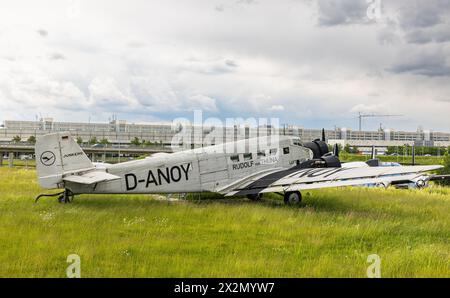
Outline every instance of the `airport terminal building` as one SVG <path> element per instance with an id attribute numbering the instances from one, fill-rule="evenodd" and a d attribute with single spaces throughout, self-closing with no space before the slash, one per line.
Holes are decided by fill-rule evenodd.
<path id="1" fill-rule="evenodd" d="M 0 127 L 0 142 L 4 143 L 9 142 L 18 135 L 24 142 L 31 136 L 38 137 L 47 133 L 69 131 L 74 138 L 80 138 L 86 143 L 94 137 L 98 140 L 106 139 L 113 144 L 129 144 L 135 138 L 158 144 L 169 145 L 173 142 L 175 136 L 184 129 L 193 132 L 189 140 L 183 140 L 195 147 L 199 147 L 203 145 L 219 144 L 225 142 L 265 135 L 277 134 L 297 136 L 304 141 L 310 141 L 321 137 L 321 129 L 310 129 L 292 125 L 283 125 L 279 128 L 267 126 L 252 127 L 246 126 L 218 127 L 205 126 L 201 127 L 189 127 L 175 126 L 170 123 L 147 123 L 143 124 L 129 123 L 124 120 L 115 120 L 105 123 L 67 122 L 58 122 L 49 117 L 36 121 L 5 120 Z M 374 145 L 379 147 L 411 145 L 422 146 L 450 146 L 450 133 L 436 132 L 419 129 L 414 132 L 399 131 L 388 129 L 381 129 L 377 131 L 359 131 L 343 128 L 337 128 L 326 132 L 328 142 L 360 147 L 370 146 Z"/>

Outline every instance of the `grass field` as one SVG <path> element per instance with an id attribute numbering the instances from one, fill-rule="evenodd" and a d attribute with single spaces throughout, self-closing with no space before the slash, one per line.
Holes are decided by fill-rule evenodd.
<path id="1" fill-rule="evenodd" d="M 244 199 L 194 200 L 168 202 L 148 195 L 130 196 L 80 196 L 71 204 L 58 204 L 55 199 L 45 199 L 34 205 L 33 198 L 42 191 L 36 183 L 34 170 L 0 168 L 0 277 L 65 277 L 67 255 L 75 253 L 81 257 L 81 277 L 366 277 L 368 255 L 377 254 L 382 258 L 381 271 L 382 277 L 450 277 L 450 190 L 437 187 L 419 191 L 386 190 L 358 188 L 321 190 L 305 193 L 302 207 L 286 207 L 276 195 L 256 203 Z"/>

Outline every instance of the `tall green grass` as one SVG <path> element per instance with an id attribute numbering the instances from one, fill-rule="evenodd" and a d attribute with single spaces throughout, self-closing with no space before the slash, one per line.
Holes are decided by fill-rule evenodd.
<path id="1" fill-rule="evenodd" d="M 81 277 L 366 277 L 367 255 L 376 253 L 382 258 L 381 271 L 382 277 L 450 277 L 449 261 L 450 257 L 450 189 L 436 187 L 419 191 L 384 190 L 360 188 L 334 189 L 305 192 L 302 207 L 286 207 L 277 195 L 272 195 L 259 202 L 251 202 L 241 198 L 230 199 L 190 196 L 188 200 L 176 201 L 162 200 L 160 196 L 140 195 L 85 195 L 77 197 L 72 204 L 58 204 L 55 199 L 43 199 L 35 205 L 33 198 L 42 191 L 36 183 L 35 172 L 31 170 L 0 168 L 0 277 L 65 277 L 67 255 L 75 253 L 81 257 Z"/>

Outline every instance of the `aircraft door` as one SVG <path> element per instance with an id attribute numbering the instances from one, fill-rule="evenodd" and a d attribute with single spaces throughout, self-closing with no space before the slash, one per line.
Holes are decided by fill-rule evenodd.
<path id="1" fill-rule="evenodd" d="M 228 173 L 227 160 L 225 156 L 220 154 L 210 154 L 202 153 L 198 155 L 200 179 L 202 189 L 206 191 L 213 191 L 223 186 L 227 183 L 228 179 Z"/>

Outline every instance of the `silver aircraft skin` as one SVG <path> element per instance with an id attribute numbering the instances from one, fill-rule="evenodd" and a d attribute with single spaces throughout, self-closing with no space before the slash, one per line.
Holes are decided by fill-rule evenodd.
<path id="1" fill-rule="evenodd" d="M 253 200 L 258 199 L 264 193 L 273 192 L 283 195 L 287 205 L 301 202 L 301 191 L 318 188 L 376 184 L 389 185 L 399 183 L 415 183 L 420 179 L 431 179 L 434 175 L 427 175 L 423 172 L 439 169 L 442 166 L 420 166 L 372 167 L 356 163 L 341 164 L 336 154 L 329 152 L 325 142 L 317 140 L 304 145 L 298 138 L 282 136 L 261 137 L 173 153 L 158 153 L 144 159 L 114 164 L 92 163 L 83 151 L 68 133 L 55 133 L 38 138 L 36 145 L 36 163 L 39 182 L 42 187 L 48 189 L 64 189 L 59 199 L 60 202 L 69 202 L 75 194 L 136 194 L 216 192 L 227 196 L 244 195 Z"/>

